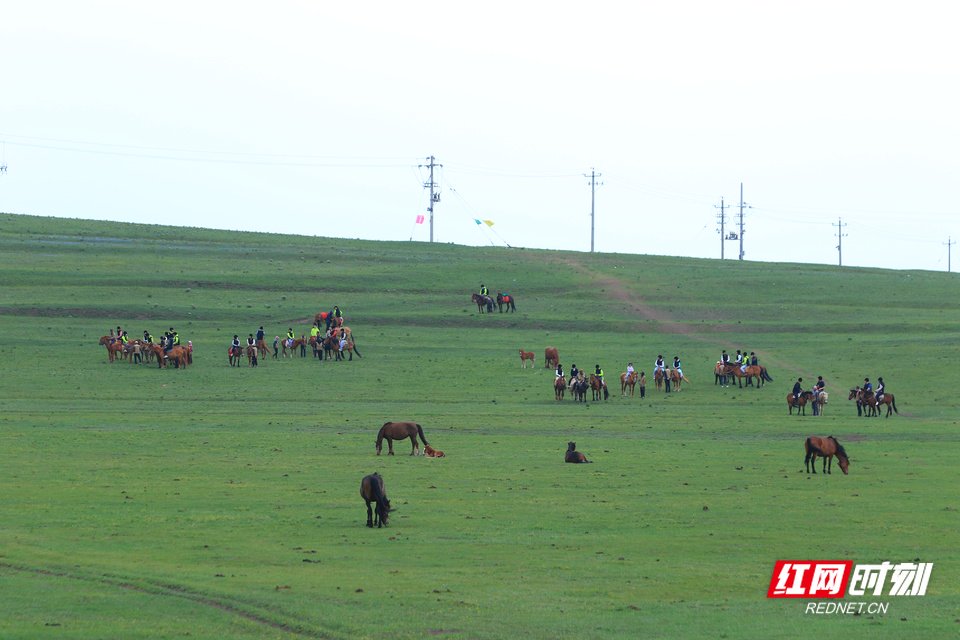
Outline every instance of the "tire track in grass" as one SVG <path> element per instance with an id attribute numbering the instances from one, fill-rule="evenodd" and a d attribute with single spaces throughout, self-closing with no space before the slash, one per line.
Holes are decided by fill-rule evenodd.
<path id="1" fill-rule="evenodd" d="M 278 611 L 257 611 L 253 605 L 241 604 L 226 597 L 212 595 L 181 585 L 144 578 L 134 578 L 105 574 L 98 576 L 93 576 L 59 570 L 15 564 L 7 562 L 0 562 L 0 568 L 43 576 L 62 578 L 112 587 L 149 595 L 178 598 L 209 607 L 271 629 L 298 636 L 323 640 L 335 640 L 335 636 L 297 624 L 281 621 L 278 617 L 294 617 Z M 263 609 L 267 607 L 255 607 Z"/>

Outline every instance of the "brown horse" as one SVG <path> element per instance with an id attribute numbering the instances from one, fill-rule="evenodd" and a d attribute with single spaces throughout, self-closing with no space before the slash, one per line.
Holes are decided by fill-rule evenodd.
<path id="1" fill-rule="evenodd" d="M 264 339 L 260 339 L 260 340 L 256 342 L 256 346 L 258 358 L 262 360 L 266 360 L 269 352 L 267 344 Z"/>
<path id="2" fill-rule="evenodd" d="M 228 360 L 231 367 L 238 366 L 240 365 L 240 360 L 243 354 L 242 347 L 235 347 L 231 345 L 228 349 Z"/>
<path id="3" fill-rule="evenodd" d="M 655 386 L 658 391 L 662 390 L 664 384 L 664 380 L 665 376 L 664 370 L 658 368 L 655 371 L 654 377 L 655 379 Z"/>
<path id="4" fill-rule="evenodd" d="M 526 368 L 526 363 L 529 359 L 531 365 L 535 367 L 535 356 L 534 352 L 527 352 L 521 348 L 519 351 L 521 360 L 521 364 L 522 368 Z"/>
<path id="5" fill-rule="evenodd" d="M 786 401 L 788 405 L 788 410 L 791 415 L 794 408 L 797 408 L 798 412 L 798 416 L 802 414 L 805 415 L 805 405 L 812 400 L 812 392 L 808 390 L 802 392 L 798 398 L 794 398 L 794 393 L 788 393 L 786 397 Z"/>
<path id="6" fill-rule="evenodd" d="M 689 380 L 676 369 L 671 369 L 669 372 L 671 382 L 674 386 L 674 390 L 678 392 L 681 390 L 681 385 L 683 381 L 689 383 Z"/>
<path id="7" fill-rule="evenodd" d="M 393 440 L 401 440 L 409 437 L 412 442 L 412 448 L 411 455 L 419 455 L 419 444 L 417 436 L 422 440 L 424 445 L 428 444 L 423 433 L 422 428 L 419 424 L 412 422 L 386 422 L 381 428 L 378 433 L 376 441 L 376 449 L 377 455 L 381 455 L 383 439 L 387 439 L 388 445 L 388 455 L 394 455 L 393 446 Z"/>
<path id="8" fill-rule="evenodd" d="M 559 362 L 559 358 L 558 351 L 555 347 L 545 347 L 545 368 L 556 367 Z"/>
<path id="9" fill-rule="evenodd" d="M 875 395 L 872 391 L 865 391 L 861 390 L 863 403 L 871 412 L 872 416 L 875 412 L 878 417 L 880 413 L 880 405 L 886 405 L 886 417 L 889 418 L 893 412 L 899 413 L 896 407 L 894 394 L 884 393 L 882 398 L 878 401 Z"/>
<path id="10" fill-rule="evenodd" d="M 258 350 L 255 345 L 248 345 L 246 348 L 246 355 L 248 359 L 248 366 L 253 367 L 259 365 Z"/>
<path id="11" fill-rule="evenodd" d="M 590 463 L 583 453 L 576 451 L 576 446 L 575 442 L 568 442 L 568 448 L 565 454 L 565 463 Z"/>
<path id="12" fill-rule="evenodd" d="M 631 397 L 634 397 L 635 388 L 638 378 L 636 371 L 629 373 L 629 377 L 626 372 L 620 374 L 621 388 L 621 398 L 625 395 L 627 387 L 629 387 Z"/>
<path id="13" fill-rule="evenodd" d="M 509 312 L 515 312 L 516 310 L 514 298 L 512 295 L 498 292 L 496 298 L 499 310 L 500 313 L 504 312 L 504 307 Z"/>
<path id="14" fill-rule="evenodd" d="M 554 385 L 555 393 L 556 400 L 561 401 L 564 397 L 566 386 L 566 382 L 564 377 L 560 376 L 561 377 L 556 377 Z"/>
<path id="15" fill-rule="evenodd" d="M 605 400 L 609 398 L 609 393 L 606 384 L 603 383 L 599 377 L 594 374 L 590 374 L 589 383 L 592 393 L 592 398 L 594 401 L 598 401 L 602 392 Z"/>
<path id="16" fill-rule="evenodd" d="M 170 362 L 174 363 L 175 368 L 185 369 L 190 361 L 190 353 L 186 347 L 177 344 L 164 355 Z"/>
<path id="17" fill-rule="evenodd" d="M 367 519 L 366 526 L 372 528 L 375 524 L 379 529 L 388 524 L 389 513 L 391 510 L 391 506 L 386 494 L 383 479 L 378 473 L 365 476 L 362 480 L 360 487 L 360 495 L 366 501 L 367 515 Z M 376 520 L 374 521 L 374 510 L 371 509 L 371 503 L 375 503 L 375 510 Z"/>
<path id="18" fill-rule="evenodd" d="M 849 461 L 848 455 L 841 444 L 832 436 L 824 437 L 811 436 L 805 439 L 805 463 L 807 473 L 816 474 L 815 461 L 818 456 L 823 458 L 823 473 L 831 474 L 832 458 L 836 455 L 840 467 L 844 474 L 848 475 Z"/>
<path id="19" fill-rule="evenodd" d="M 492 313 L 494 301 L 490 296 L 481 295 L 477 293 L 472 293 L 472 301 L 477 304 L 479 313 L 484 313 L 484 309 L 485 307 L 487 312 Z"/>
<path id="20" fill-rule="evenodd" d="M 144 346 L 148 353 L 156 357 L 158 364 L 158 368 L 163 368 L 166 366 L 166 362 L 164 358 L 165 354 L 161 346 L 152 343 L 148 343 Z"/>

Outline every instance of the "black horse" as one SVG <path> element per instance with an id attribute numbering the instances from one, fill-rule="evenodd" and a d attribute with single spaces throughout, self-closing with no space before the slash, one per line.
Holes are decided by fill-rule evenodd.
<path id="1" fill-rule="evenodd" d="M 508 312 L 515 312 L 516 310 L 514 299 L 514 296 L 500 292 L 498 292 L 496 299 L 500 313 L 504 312 L 505 307 Z"/>
<path id="2" fill-rule="evenodd" d="M 483 313 L 485 306 L 487 313 L 492 313 L 494 303 L 494 299 L 489 296 L 473 293 L 472 296 L 472 301 L 477 304 L 479 313 Z"/>
<path id="3" fill-rule="evenodd" d="M 387 524 L 391 507 L 390 502 L 387 498 L 382 477 L 377 472 L 364 477 L 361 482 L 360 489 L 360 495 L 366 501 L 367 517 L 366 526 L 372 528 L 375 524 L 379 529 Z M 373 517 L 374 511 L 371 507 L 371 503 L 375 503 L 375 508 L 376 522 Z"/>

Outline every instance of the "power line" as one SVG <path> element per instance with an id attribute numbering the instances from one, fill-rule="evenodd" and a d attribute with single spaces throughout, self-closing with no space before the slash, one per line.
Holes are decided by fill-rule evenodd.
<path id="1" fill-rule="evenodd" d="M 744 229 L 744 208 L 752 208 L 752 206 L 743 201 L 743 184 L 741 181 L 740 186 L 739 219 L 739 260 L 742 261 L 745 254 L 743 245 Z"/>
<path id="2" fill-rule="evenodd" d="M 842 219 L 838 217 L 838 223 L 831 225 L 837 227 L 837 232 L 838 244 L 836 248 L 838 249 L 838 266 L 842 266 L 842 238 L 847 236 L 849 234 L 842 233 L 843 227 L 847 226 L 846 223 L 842 223 Z"/>
<path id="3" fill-rule="evenodd" d="M 717 216 L 719 223 L 719 231 L 721 242 L 721 260 L 724 260 L 724 242 L 728 239 L 736 239 L 736 234 L 731 233 L 729 238 L 725 236 L 725 224 L 726 218 L 725 213 L 725 209 L 730 207 L 730 205 L 725 205 L 722 197 L 720 205 L 713 205 L 720 210 Z"/>
<path id="4" fill-rule="evenodd" d="M 948 248 L 948 273 L 951 272 L 951 249 L 952 245 L 957 244 L 957 241 L 953 241 L 949 235 L 948 240 L 945 244 Z"/>
<path id="5" fill-rule="evenodd" d="M 421 168 L 425 166 L 429 168 L 430 172 L 428 182 L 424 183 L 424 188 L 429 188 L 430 192 L 428 210 L 429 214 L 430 234 L 430 242 L 434 242 L 434 204 L 440 201 L 440 193 L 434 189 L 438 186 L 434 180 L 434 168 L 443 166 L 444 165 L 435 163 L 435 157 L 431 155 L 427 158 L 429 165 L 419 165 Z"/>
<path id="6" fill-rule="evenodd" d="M 595 195 L 596 187 L 604 183 L 598 183 L 597 180 L 602 174 L 596 173 L 595 169 L 591 167 L 591 174 L 583 174 L 583 175 L 590 178 L 591 192 L 591 231 L 590 252 L 593 253 L 595 246 Z"/>

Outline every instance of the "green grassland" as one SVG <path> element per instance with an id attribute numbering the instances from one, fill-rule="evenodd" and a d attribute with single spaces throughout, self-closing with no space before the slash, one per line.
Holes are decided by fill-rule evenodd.
<path id="1" fill-rule="evenodd" d="M 945 273 L 328 239 L 3 215 L 0 225 L 0 638 L 794 638 L 803 635 L 856 638 L 955 637 L 960 627 L 960 517 L 958 404 L 960 328 L 960 281 Z M 805 616 L 804 601 L 765 598 L 777 559 L 849 559 L 861 563 L 922 561 L 935 563 L 926 597 L 864 598 L 891 604 L 887 615 Z M 350 362 L 269 359 L 256 368 L 229 368 L 225 351 L 233 334 L 307 332 L 315 311 L 342 307 L 363 356 Z M 119 324 L 135 335 L 174 327 L 195 345 L 195 364 L 184 371 L 109 362 L 97 338 Z M 556 402 L 542 358 L 547 345 L 557 346 L 566 367 L 603 365 L 613 393 L 607 402 Z M 621 398 L 616 379 L 629 360 L 649 374 L 657 354 L 681 356 L 690 382 L 678 393 Z M 759 389 L 718 388 L 711 370 L 721 350 L 755 350 L 776 380 Z M 417 420 L 446 459 L 410 458 L 408 442 L 397 443 L 397 457 L 375 457 L 375 431 L 386 420 Z M 807 476 L 802 467 L 806 435 L 835 435 L 851 454 L 851 475 Z M 889 419 L 859 419 L 845 391 L 866 377 L 884 376 L 901 413 Z M 810 380 L 825 377 L 832 398 L 823 417 L 788 415 L 784 399 L 798 375 Z M 367 529 L 359 479 L 374 470 L 382 474 L 395 511 L 387 529 Z M 479 314 L 468 296 L 482 282 L 517 296 L 517 314 Z M 574 440 L 594 465 L 563 465 L 566 441 Z M 518 348 L 536 352 L 537 368 L 520 369 Z"/>

